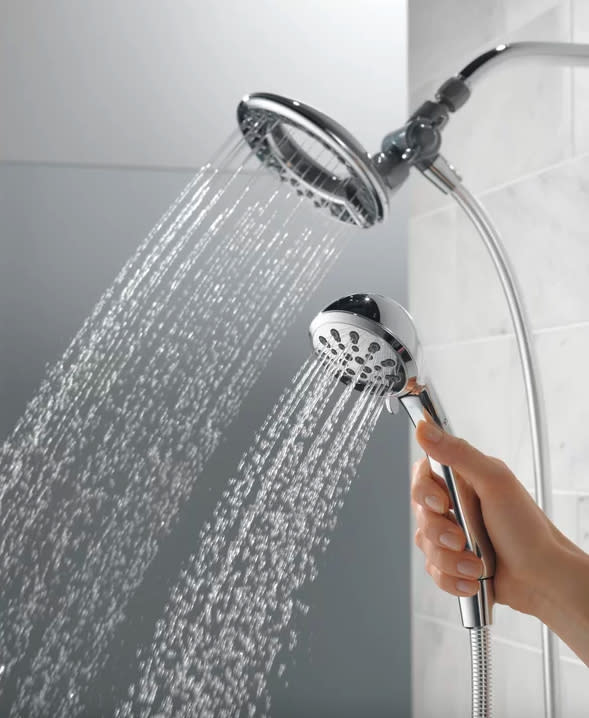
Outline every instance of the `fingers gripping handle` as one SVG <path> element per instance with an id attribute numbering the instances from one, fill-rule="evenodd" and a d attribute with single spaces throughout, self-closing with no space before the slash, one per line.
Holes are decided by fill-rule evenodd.
<path id="1" fill-rule="evenodd" d="M 483 521 L 478 497 L 468 484 L 455 475 L 451 468 L 440 463 L 428 456 L 432 470 L 444 480 L 449 492 L 452 509 L 458 523 L 464 531 L 466 538 L 466 547 L 483 560 L 483 574 L 479 580 L 480 589 L 474 597 L 459 597 L 463 625 L 470 629 L 492 624 L 493 588 L 492 578 L 495 568 L 495 554 Z M 419 392 L 400 397 L 400 402 L 408 413 L 415 427 L 420 420 L 432 421 L 450 434 L 448 423 L 430 389 L 426 387 Z"/>

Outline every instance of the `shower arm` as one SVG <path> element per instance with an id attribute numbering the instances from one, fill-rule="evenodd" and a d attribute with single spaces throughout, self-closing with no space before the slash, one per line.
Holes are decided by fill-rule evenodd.
<path id="1" fill-rule="evenodd" d="M 465 66 L 462 70 L 442 84 L 435 95 L 436 102 L 426 102 L 413 114 L 411 119 L 431 117 L 436 128 L 441 129 L 448 120 L 448 112 L 452 113 L 464 105 L 469 98 L 473 87 L 492 70 L 512 60 L 538 60 L 553 64 L 566 66 L 589 65 L 589 44 L 579 43 L 525 41 L 499 45 L 481 54 Z"/>
<path id="2" fill-rule="evenodd" d="M 404 126 L 388 134 L 382 142 L 381 152 L 372 157 L 373 164 L 388 188 L 394 190 L 407 178 L 411 165 L 422 171 L 429 169 L 438 158 L 442 142 L 442 131 L 450 119 L 450 115 L 462 107 L 468 100 L 476 83 L 495 68 L 511 60 L 529 59 L 546 61 L 550 63 L 570 66 L 577 65 L 589 65 L 589 44 L 528 41 L 499 45 L 476 57 L 459 72 L 444 82 L 435 93 L 435 100 L 423 102 L 411 115 Z"/>
<path id="3" fill-rule="evenodd" d="M 589 44 L 554 42 L 525 41 L 508 44 L 502 44 L 478 56 L 460 71 L 457 76 L 470 88 L 491 70 L 513 59 L 525 59 L 544 60 L 554 64 L 561 64 L 567 66 L 589 64 Z"/>

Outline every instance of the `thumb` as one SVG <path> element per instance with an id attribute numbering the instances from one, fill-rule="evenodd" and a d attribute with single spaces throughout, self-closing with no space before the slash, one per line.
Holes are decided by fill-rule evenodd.
<path id="1" fill-rule="evenodd" d="M 459 472 L 480 496 L 489 485 L 488 481 L 493 480 L 491 486 L 511 473 L 503 463 L 482 453 L 463 439 L 455 437 L 445 432 L 436 425 L 427 421 L 420 421 L 416 428 L 416 440 L 431 458 Z"/>

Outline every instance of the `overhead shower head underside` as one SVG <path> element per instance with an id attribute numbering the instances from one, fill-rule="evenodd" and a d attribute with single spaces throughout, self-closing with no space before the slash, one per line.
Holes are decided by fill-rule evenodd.
<path id="1" fill-rule="evenodd" d="M 260 160 L 283 180 L 294 186 L 298 194 L 341 221 L 363 227 L 369 227 L 385 218 L 388 205 L 386 189 L 367 152 L 345 129 L 325 115 L 302 103 L 281 96 L 265 93 L 257 93 L 245 97 L 238 106 L 238 122 L 244 136 Z"/>

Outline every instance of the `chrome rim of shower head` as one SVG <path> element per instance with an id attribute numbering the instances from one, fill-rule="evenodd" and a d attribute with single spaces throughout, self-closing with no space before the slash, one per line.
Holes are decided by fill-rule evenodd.
<path id="1" fill-rule="evenodd" d="M 315 353 L 327 360 L 342 382 L 348 384 L 354 383 L 356 389 L 361 391 L 368 390 L 390 395 L 400 396 L 411 390 L 417 382 L 421 350 L 416 330 L 411 317 L 403 307 L 392 299 L 376 294 L 363 293 L 346 296 L 331 304 L 316 316 L 309 328 L 310 337 Z"/>
<path id="2" fill-rule="evenodd" d="M 278 173 L 281 179 L 293 185 L 299 195 L 306 197 L 317 207 L 326 211 L 338 220 L 365 228 L 383 220 L 387 216 L 388 204 L 387 191 L 369 155 L 350 133 L 330 118 L 311 107 L 295 100 L 268 93 L 256 93 L 247 96 L 240 102 L 237 112 L 239 126 L 246 140 L 264 164 Z"/>

